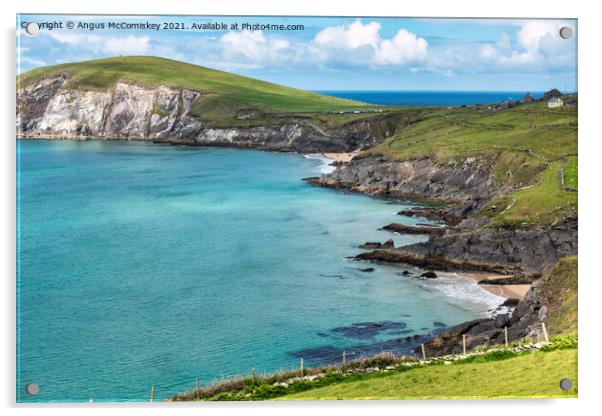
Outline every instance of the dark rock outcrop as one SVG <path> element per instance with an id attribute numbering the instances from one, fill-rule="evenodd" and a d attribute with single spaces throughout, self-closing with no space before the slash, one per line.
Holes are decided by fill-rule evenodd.
<path id="1" fill-rule="evenodd" d="M 409 245 L 398 249 L 378 250 L 359 254 L 356 258 L 360 260 L 370 260 L 388 263 L 399 263 L 440 270 L 483 271 L 514 274 L 536 274 L 557 263 L 560 258 L 577 254 L 577 219 L 569 219 L 563 223 L 547 228 L 519 229 L 502 229 L 490 228 L 432 236 L 425 242 Z"/>
<path id="2" fill-rule="evenodd" d="M 537 278 L 542 276 L 539 273 L 529 275 L 523 274 L 513 276 L 494 279 L 488 279 L 479 281 L 478 284 L 483 285 L 529 285 L 533 283 Z"/>
<path id="3" fill-rule="evenodd" d="M 377 242 L 367 242 L 359 246 L 359 248 L 366 249 L 383 249 L 394 248 L 394 242 L 391 238 L 383 243 Z"/>
<path id="4" fill-rule="evenodd" d="M 420 217 L 429 219 L 437 221 L 442 221 L 448 224 L 453 225 L 457 224 L 462 218 L 457 216 L 453 212 L 453 208 L 413 208 L 413 209 L 400 210 L 397 214 L 402 216 L 415 217 Z"/>
<path id="5" fill-rule="evenodd" d="M 383 227 L 383 230 L 385 230 L 403 234 L 445 234 L 445 227 L 429 226 L 421 226 L 417 225 L 411 226 L 403 224 L 396 223 L 392 223 Z"/>
<path id="6" fill-rule="evenodd" d="M 483 204 L 493 196 L 501 192 L 502 188 L 497 184 L 488 168 L 476 158 L 472 158 L 459 165 L 440 165 L 427 159 L 411 161 L 398 161 L 379 156 L 356 157 L 348 165 L 320 178 L 311 178 L 307 181 L 316 185 L 380 196 L 421 201 L 436 199 L 455 203 L 453 210 L 445 215 L 463 218 L 469 213 L 481 208 Z"/>

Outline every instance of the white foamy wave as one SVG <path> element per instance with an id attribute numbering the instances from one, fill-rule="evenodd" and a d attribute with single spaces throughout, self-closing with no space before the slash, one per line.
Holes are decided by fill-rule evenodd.
<path id="1" fill-rule="evenodd" d="M 318 166 L 321 173 L 323 174 L 327 174 L 332 172 L 337 168 L 334 166 L 329 165 L 333 162 L 333 160 L 324 156 L 320 154 L 305 154 L 304 157 L 308 159 L 321 161 L 322 163 Z"/>
<path id="2" fill-rule="evenodd" d="M 506 299 L 496 295 L 479 286 L 474 279 L 454 273 L 437 272 L 439 278 L 435 279 L 426 279 L 419 284 L 424 289 L 431 292 L 439 292 L 445 297 L 448 302 L 455 304 L 465 309 L 490 316 L 496 315 L 503 312 L 499 307 Z"/>

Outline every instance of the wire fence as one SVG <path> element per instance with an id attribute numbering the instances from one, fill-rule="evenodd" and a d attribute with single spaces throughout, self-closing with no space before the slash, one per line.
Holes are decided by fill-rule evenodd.
<path id="1" fill-rule="evenodd" d="M 254 367 L 249 374 L 214 380 L 204 387 L 200 386 L 199 378 L 195 379 L 194 390 L 176 396 L 174 400 L 191 400 L 211 397 L 222 392 L 235 391 L 244 387 L 248 382 L 257 380 L 274 385 L 286 385 L 290 382 L 301 381 L 311 381 L 322 376 L 328 372 L 336 372 L 340 374 L 367 373 L 382 371 L 390 371 L 401 365 L 411 366 L 441 360 L 455 360 L 476 354 L 481 354 L 494 348 L 521 350 L 533 345 L 548 343 L 549 339 L 546 325 L 542 322 L 540 326 L 518 329 L 498 328 L 471 334 L 469 329 L 466 333 L 455 334 L 443 333 L 436 335 L 428 342 L 417 344 L 402 353 L 384 349 L 378 354 L 360 354 L 341 349 L 338 361 L 331 360 L 330 364 L 314 367 L 308 366 L 303 356 L 282 367 L 280 371 L 259 373 Z M 155 396 L 155 385 L 151 389 L 151 402 Z M 514 343 L 521 340 L 521 346 Z M 531 340 L 531 344 L 524 343 Z"/>

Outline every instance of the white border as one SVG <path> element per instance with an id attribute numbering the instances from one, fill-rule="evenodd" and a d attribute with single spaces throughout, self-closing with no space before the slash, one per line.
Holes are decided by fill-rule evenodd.
<path id="1" fill-rule="evenodd" d="M 100 404 L 68 406 L 33 406 L 15 405 L 15 398 L 15 179 L 14 107 L 15 77 L 15 13 L 163 14 L 250 15 L 425 16 L 434 17 L 518 17 L 579 18 L 579 134 L 580 218 L 581 230 L 579 234 L 580 297 L 579 400 L 530 400 L 383 402 L 275 403 L 177 405 L 149 404 L 119 405 L 118 413 L 143 415 L 160 413 L 182 415 L 247 413 L 252 415 L 279 414 L 305 415 L 309 413 L 329 414 L 343 412 L 348 415 L 361 415 L 373 410 L 381 414 L 425 414 L 466 415 L 474 413 L 492 415 L 526 412 L 537 414 L 588 414 L 602 397 L 597 390 L 601 383 L 602 340 L 600 334 L 600 309 L 596 297 L 600 292 L 602 278 L 597 258 L 599 247 L 602 200 L 599 196 L 602 137 L 601 129 L 602 93 L 600 86 L 600 41 L 602 37 L 600 14 L 595 11 L 595 2 L 506 0 L 500 1 L 482 1 L 461 0 L 447 1 L 423 0 L 410 2 L 375 0 L 362 1 L 326 0 L 285 1 L 279 0 L 234 1 L 152 0 L 139 1 L 105 0 L 94 2 L 59 0 L 47 1 L 22 0 L 2 3 L 3 97 L 1 111 L 4 136 L 2 140 L 2 234 L 0 255 L 3 268 L 1 297 L 2 373 L 0 380 L 0 402 L 7 415 L 70 415 L 115 413 L 114 406 Z"/>

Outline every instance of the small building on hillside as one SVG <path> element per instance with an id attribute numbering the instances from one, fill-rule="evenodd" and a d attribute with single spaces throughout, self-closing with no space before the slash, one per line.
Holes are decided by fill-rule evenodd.
<path id="1" fill-rule="evenodd" d="M 531 94 L 530 92 L 527 92 L 524 97 L 523 100 L 524 103 L 530 103 L 534 101 L 534 99 Z"/>
<path id="2" fill-rule="evenodd" d="M 548 108 L 555 108 L 562 107 L 564 104 L 564 102 L 562 98 L 560 97 L 553 97 L 548 100 Z"/>

